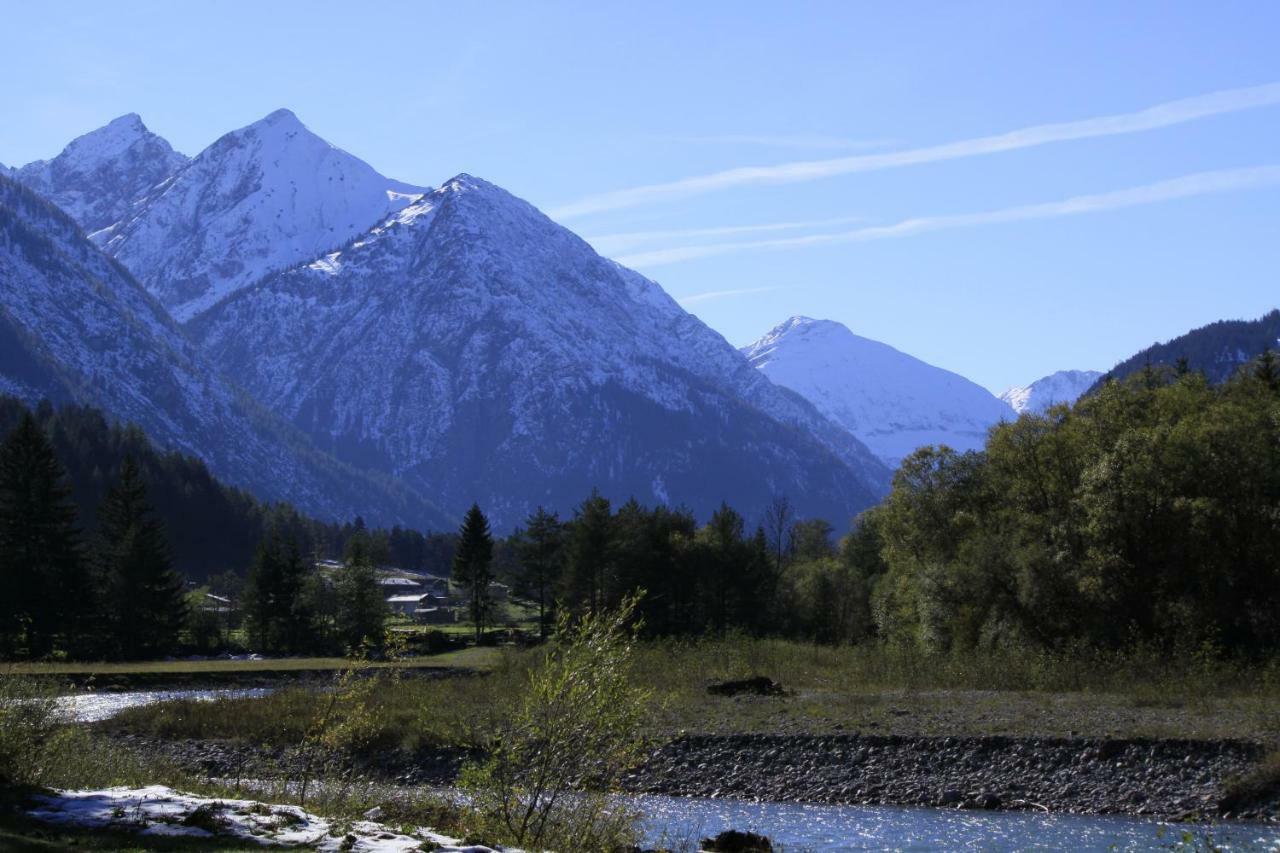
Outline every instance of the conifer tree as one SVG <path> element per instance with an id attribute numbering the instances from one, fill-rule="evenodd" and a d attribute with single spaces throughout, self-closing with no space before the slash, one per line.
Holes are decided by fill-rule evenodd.
<path id="1" fill-rule="evenodd" d="M 560 574 L 563 556 L 564 528 L 556 513 L 549 513 L 540 505 L 527 521 L 527 528 L 521 538 L 520 555 L 523 584 L 527 591 L 537 599 L 539 610 L 539 633 L 542 638 L 547 637 L 550 597 Z"/>
<path id="2" fill-rule="evenodd" d="M 1280 366 L 1273 351 L 1269 348 L 1264 350 L 1258 359 L 1253 375 L 1272 391 L 1280 392 Z"/>
<path id="3" fill-rule="evenodd" d="M 346 562 L 338 577 L 337 588 L 337 625 L 339 637 L 351 653 L 367 646 L 379 649 L 384 645 L 385 635 L 386 606 L 373 563 L 366 554 L 358 554 Z"/>
<path id="4" fill-rule="evenodd" d="M 567 598 L 582 610 L 597 611 L 605 605 L 605 590 L 613 539 L 611 504 L 594 489 L 592 493 L 579 507 L 572 523 L 568 545 L 568 559 Z"/>
<path id="5" fill-rule="evenodd" d="M 186 604 L 182 579 L 174 569 L 162 525 L 154 516 L 139 469 L 132 457 L 125 457 L 117 483 L 111 488 L 98 511 L 100 568 L 105 597 L 104 614 L 118 652 L 127 659 L 136 659 L 168 653 L 176 646 L 180 629 L 186 620 Z"/>
<path id="6" fill-rule="evenodd" d="M 310 651 L 315 647 L 315 615 L 308 599 L 304 594 L 308 571 L 296 538 L 273 527 L 259 545 L 249 571 L 244 596 L 245 618 L 251 644 L 262 651 L 281 653 L 296 653 Z"/>
<path id="7" fill-rule="evenodd" d="M 478 645 L 491 607 L 489 588 L 492 578 L 492 564 L 494 544 L 487 519 L 477 504 L 473 504 L 466 515 L 459 531 L 459 540 L 452 567 L 452 581 L 461 588 L 468 605 L 468 611 L 475 628 L 476 640 Z"/>
<path id="8" fill-rule="evenodd" d="M 88 609 L 93 592 L 85 573 L 76 521 L 76 510 L 65 482 L 65 473 L 45 433 L 28 411 L 0 447 L 0 649 L 9 657 L 20 650 L 36 658 L 53 650 L 56 635 L 64 633 L 77 640 L 82 616 Z"/>

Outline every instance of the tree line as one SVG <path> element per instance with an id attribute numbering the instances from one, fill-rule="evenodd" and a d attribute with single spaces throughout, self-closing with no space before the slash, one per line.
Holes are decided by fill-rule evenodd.
<path id="1" fill-rule="evenodd" d="M 312 519 L 287 503 L 264 503 L 245 491 L 220 482 L 198 457 L 158 450 L 138 427 L 113 424 L 99 409 L 73 404 L 55 406 L 45 401 L 32 408 L 16 398 L 0 395 L 0 435 L 8 435 L 28 413 L 45 432 L 64 470 L 82 528 L 91 531 L 97 528 L 97 511 L 126 457 L 133 459 L 147 485 L 156 516 L 167 532 L 174 565 L 184 577 L 203 584 L 228 571 L 242 577 L 260 542 L 272 529 L 294 537 L 307 552 L 337 559 L 344 553 L 349 539 L 365 526 L 357 519 L 339 523 Z M 425 533 L 401 526 L 369 531 L 376 560 L 405 568 L 445 575 L 451 564 L 455 537 L 452 532 Z"/>
<path id="2" fill-rule="evenodd" d="M 1227 382 L 1216 386 L 1182 362 L 1174 370 L 1149 366 L 1126 380 L 1109 382 L 1071 406 L 1062 406 L 994 428 L 984 452 L 963 454 L 944 449 L 923 449 L 904 461 L 885 502 L 862 517 L 856 537 L 865 543 L 866 557 L 856 560 L 875 636 L 933 651 L 1010 643 L 1060 648 L 1082 645 L 1117 648 L 1136 643 L 1254 653 L 1280 648 L 1280 369 L 1272 352 L 1266 351 Z"/>
<path id="3" fill-rule="evenodd" d="M 368 529 L 361 518 L 341 524 L 310 519 L 288 504 L 264 504 L 243 491 L 221 484 L 197 458 L 158 451 L 137 428 L 112 425 L 99 410 L 75 405 L 27 407 L 14 397 L 0 397 L 0 566 L 0 659 L 57 655 L 102 659 L 136 659 L 226 647 L 231 623 L 217 601 L 202 594 L 209 590 L 235 600 L 236 628 L 243 622 L 249 643 L 265 652 L 340 652 L 380 633 L 383 603 L 376 568 L 388 564 L 447 573 L 454 552 L 454 534 L 426 534 L 406 528 Z M 314 569 L 317 558 L 344 558 L 344 569 L 325 578 Z M 187 581 L 206 584 L 202 590 L 189 591 Z"/>
<path id="4" fill-rule="evenodd" d="M 487 580 L 503 575 L 539 607 L 544 627 L 561 607 L 580 613 L 618 606 L 635 589 L 647 590 L 637 609 L 649 635 L 690 635 L 735 631 L 834 643 L 883 642 L 937 653 L 1003 645 L 1068 650 L 1074 647 L 1124 648 L 1138 643 L 1254 654 L 1280 648 L 1280 364 L 1268 350 L 1227 383 L 1215 384 L 1182 362 L 1175 368 L 1150 366 L 1124 381 L 1111 381 L 1078 402 L 996 426 L 983 451 L 962 453 L 943 447 L 922 448 L 902 463 L 887 499 L 855 520 L 849 533 L 836 543 L 832 526 L 821 519 L 799 520 L 781 497 L 753 524 L 725 504 L 702 526 L 687 511 L 628 502 L 618 507 L 594 493 L 565 518 L 539 507 L 509 539 L 492 542 L 480 507 L 473 507 L 460 533 L 460 546 L 453 576 L 463 578 L 472 620 L 485 620 Z M 489 566 L 496 546 L 511 555 L 501 572 Z"/>

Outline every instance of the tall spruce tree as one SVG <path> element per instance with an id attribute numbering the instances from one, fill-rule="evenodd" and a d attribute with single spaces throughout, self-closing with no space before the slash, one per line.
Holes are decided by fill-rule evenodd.
<path id="1" fill-rule="evenodd" d="M 378 580 L 377 572 L 367 552 L 357 551 L 343 566 L 337 580 L 337 628 L 339 637 L 350 652 L 354 653 L 364 648 L 381 649 L 385 643 L 386 606 Z"/>
<path id="2" fill-rule="evenodd" d="M 51 652 L 60 634 L 72 645 L 79 641 L 84 614 L 91 609 L 94 590 L 87 580 L 76 522 L 76 510 L 61 466 L 48 439 L 29 411 L 0 447 L 0 650 L 8 657 L 21 652 L 36 658 Z"/>
<path id="3" fill-rule="evenodd" d="M 155 518 L 139 468 L 131 456 L 123 460 L 118 480 L 108 492 L 98 511 L 98 560 L 104 595 L 104 615 L 118 653 L 126 659 L 139 659 L 173 652 L 186 617 L 186 603 L 182 579 L 174 569 L 162 524 Z"/>
<path id="4" fill-rule="evenodd" d="M 613 526 L 612 509 L 609 500 L 594 491 L 578 508 L 571 526 L 568 544 L 568 568 L 566 598 L 580 610 L 596 612 L 605 606 L 607 581 L 613 548 Z"/>
<path id="5" fill-rule="evenodd" d="M 317 645 L 315 614 L 309 598 L 303 593 L 309 576 L 307 566 L 296 538 L 273 527 L 259 544 L 249 571 L 244 596 L 245 618 L 251 644 L 262 651 L 277 653 L 297 653 L 313 651 Z"/>
<path id="6" fill-rule="evenodd" d="M 477 644 L 481 641 L 482 633 L 491 608 L 489 586 L 492 580 L 492 565 L 494 544 L 487 519 L 477 504 L 473 504 L 468 511 L 459 530 L 459 540 L 452 567 L 452 582 L 461 588 L 467 602 L 469 615 L 474 626 Z"/>
<path id="7" fill-rule="evenodd" d="M 527 521 L 527 527 L 520 540 L 519 554 L 522 571 L 521 581 L 526 592 L 537 600 L 539 611 L 539 634 L 543 639 L 547 636 L 552 593 L 560 576 L 563 562 L 564 528 L 556 513 L 549 513 L 540 505 Z"/>

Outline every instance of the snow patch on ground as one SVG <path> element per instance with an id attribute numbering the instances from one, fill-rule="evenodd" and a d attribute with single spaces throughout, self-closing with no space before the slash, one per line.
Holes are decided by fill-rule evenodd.
<path id="1" fill-rule="evenodd" d="M 434 842 L 443 853 L 493 853 L 489 847 L 463 844 L 457 840 L 420 827 L 408 835 L 373 821 L 358 821 L 344 826 L 309 813 L 296 806 L 265 804 L 250 800 L 208 798 L 184 794 L 161 785 L 140 788 L 111 788 L 94 791 L 60 791 L 35 797 L 28 816 L 45 822 L 70 827 L 132 831 L 145 836 L 216 837 L 255 842 L 268 847 L 305 847 L 325 851 L 350 850 L 365 853 L 390 853 L 422 849 L 423 842 Z"/>

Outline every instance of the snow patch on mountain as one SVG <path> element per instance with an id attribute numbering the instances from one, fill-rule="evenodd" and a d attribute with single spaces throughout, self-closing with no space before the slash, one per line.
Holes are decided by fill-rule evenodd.
<path id="1" fill-rule="evenodd" d="M 386 178 L 364 162 L 311 133 L 289 110 L 277 110 L 259 121 L 221 137 L 184 167 L 162 190 L 112 230 L 104 248 L 128 267 L 181 323 L 268 274 L 307 261 L 336 248 L 421 196 L 427 190 Z"/>
<path id="2" fill-rule="evenodd" d="M 245 289 L 187 325 L 212 358 L 273 410 L 283 413 L 327 448 L 439 494 L 448 509 L 479 499 L 499 527 L 510 527 L 537 505 L 567 511 L 596 486 L 612 498 L 681 503 L 705 514 L 725 499 L 749 512 L 762 508 L 773 494 L 786 493 L 805 511 L 840 523 L 883 493 L 888 471 L 858 440 L 796 396 L 772 384 L 718 334 L 682 309 L 657 284 L 596 254 L 583 240 L 500 188 L 464 173 L 387 218 L 349 243 Z"/>
<path id="3" fill-rule="evenodd" d="M 328 519 L 349 518 L 360 512 L 386 521 L 436 525 L 448 519 L 415 496 L 396 492 L 320 453 L 305 437 L 223 380 L 165 311 L 124 268 L 93 245 L 70 217 L 16 182 L 0 176 L 0 388 L 33 404 L 43 398 L 98 407 L 115 420 L 137 424 L 159 446 L 203 458 L 216 475 L 267 500 L 289 500 L 303 510 Z"/>
<path id="4" fill-rule="evenodd" d="M 882 343 L 856 335 L 839 322 L 795 316 L 741 350 L 753 365 L 771 380 L 796 392 L 860 439 L 887 464 L 895 466 L 919 446 L 944 445 L 963 451 L 983 448 L 989 427 L 1015 416 L 1011 408 L 983 388 L 957 374 L 935 367 Z"/>
<path id="5" fill-rule="evenodd" d="M 1000 399 L 1006 402 L 1018 415 L 1026 412 L 1037 414 L 1042 413 L 1053 405 L 1061 403 L 1073 403 L 1101 377 L 1102 372 L 1087 370 L 1064 370 L 1048 375 L 1026 386 L 1011 387 L 1000 395 Z"/>
<path id="6" fill-rule="evenodd" d="M 168 142 L 148 130 L 138 115 L 130 113 L 73 140 L 53 159 L 34 162 L 12 171 L 11 175 L 70 215 L 89 234 L 98 234 L 99 242 L 107 237 L 103 231 L 126 217 L 187 163 L 188 158 L 172 149 Z"/>

